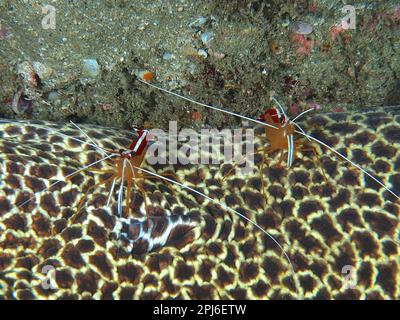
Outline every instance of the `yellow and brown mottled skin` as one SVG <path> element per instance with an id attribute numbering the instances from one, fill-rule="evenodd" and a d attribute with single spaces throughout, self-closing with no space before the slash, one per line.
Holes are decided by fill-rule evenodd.
<path id="1" fill-rule="evenodd" d="M 163 247 L 158 251 L 140 255 L 125 252 L 122 245 L 110 235 L 115 223 L 115 200 L 111 210 L 105 207 L 108 189 L 103 185 L 90 195 L 87 206 L 74 225 L 70 223 L 76 205 L 85 190 L 100 178 L 96 173 L 86 172 L 55 186 L 52 191 L 40 192 L 43 188 L 96 159 L 94 149 L 45 130 L 17 124 L 1 124 L 0 155 L 1 174 L 0 203 L 0 297 L 7 299 L 159 299 L 172 298 L 195 299 L 261 299 L 314 298 L 399 299 L 399 248 L 394 239 L 399 239 L 399 218 L 400 202 L 369 178 L 327 151 L 317 147 L 321 156 L 316 165 L 312 155 L 299 154 L 291 169 L 277 166 L 277 155 L 269 155 L 263 174 L 259 172 L 260 157 L 256 156 L 255 171 L 247 177 L 232 175 L 222 182 L 223 175 L 230 170 L 230 165 L 144 166 L 158 174 L 173 170 L 184 184 L 199 190 L 256 221 L 279 241 L 289 256 L 294 268 L 294 276 L 289 264 L 280 250 L 269 238 L 254 227 L 207 200 L 175 186 L 175 197 L 166 185 L 158 180 L 144 181 L 153 215 L 186 215 L 194 217 L 197 225 L 193 231 L 175 239 L 175 245 Z M 400 108 L 390 108 L 362 114 L 350 113 L 308 116 L 301 124 L 306 131 L 323 140 L 378 176 L 387 186 L 399 194 L 400 187 Z M 82 129 L 100 145 L 112 149 L 124 148 L 129 144 L 132 133 L 84 125 Z M 41 285 L 46 276 L 41 271 L 46 264 L 56 268 L 56 289 L 44 289 Z M 82 134 L 66 125 L 37 123 L 85 140 Z M 354 266 L 356 283 L 354 289 L 346 289 L 344 266 Z M 132 216 L 144 214 L 142 197 L 138 193 L 132 201 Z M 36 198 L 22 207 L 16 206 L 31 196 Z M 261 191 L 261 178 L 265 180 L 266 198 Z"/>

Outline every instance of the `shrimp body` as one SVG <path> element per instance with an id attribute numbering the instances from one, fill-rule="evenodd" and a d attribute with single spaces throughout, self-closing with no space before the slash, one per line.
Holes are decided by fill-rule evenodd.
<path id="1" fill-rule="evenodd" d="M 296 152 L 299 145 L 299 141 L 295 141 L 294 138 L 295 128 L 293 123 L 286 120 L 289 120 L 284 113 L 274 108 L 270 108 L 265 111 L 257 120 L 265 122 L 268 126 L 264 126 L 264 130 L 265 136 L 269 143 L 269 147 L 265 149 L 265 153 L 271 153 L 277 151 L 281 152 L 279 163 L 282 161 L 284 152 L 287 151 L 288 153 L 288 167 L 290 167 L 293 162 L 296 158 Z"/>
<path id="2" fill-rule="evenodd" d="M 84 202 L 87 198 L 89 191 L 90 191 L 101 185 L 112 183 L 108 198 L 107 207 L 109 204 L 117 182 L 121 184 L 118 188 L 118 205 L 117 212 L 120 217 L 122 214 L 122 198 L 124 191 L 124 187 L 126 184 L 125 200 L 126 200 L 124 213 L 127 217 L 130 206 L 130 199 L 133 186 L 143 197 L 146 214 L 148 214 L 147 200 L 145 194 L 142 181 L 146 176 L 136 168 L 140 168 L 144 160 L 148 145 L 147 144 L 147 139 L 148 130 L 140 129 L 135 131 L 137 131 L 138 135 L 126 150 L 121 150 L 118 152 L 110 150 L 106 150 L 111 154 L 105 158 L 99 161 L 105 160 L 110 167 L 106 169 L 100 170 L 84 169 L 90 171 L 97 172 L 108 175 L 108 178 L 102 180 L 89 188 L 79 202 L 75 216 L 76 217 L 78 212 L 82 209 Z"/>
<path id="3" fill-rule="evenodd" d="M 115 176 L 119 179 L 129 181 L 141 176 L 141 174 L 137 168 L 141 166 L 144 160 L 145 155 L 148 147 L 146 138 L 148 131 L 146 130 L 138 130 L 138 137 L 133 141 L 128 149 L 124 151 L 120 151 L 120 155 L 115 162 L 116 167 Z"/>

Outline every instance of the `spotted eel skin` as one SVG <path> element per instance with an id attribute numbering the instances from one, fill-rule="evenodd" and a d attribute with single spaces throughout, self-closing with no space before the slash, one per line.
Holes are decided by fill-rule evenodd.
<path id="1" fill-rule="evenodd" d="M 277 245 L 265 234 L 230 211 L 188 190 L 154 179 L 143 180 L 151 212 L 149 220 L 144 219 L 143 196 L 133 191 L 129 218 L 116 216 L 116 197 L 106 206 L 109 186 L 102 185 L 89 193 L 86 205 L 75 221 L 71 221 L 78 203 L 88 187 L 101 180 L 102 174 L 89 171 L 80 173 L 71 179 L 64 178 L 70 173 L 98 159 L 94 148 L 67 136 L 88 140 L 81 132 L 67 124 L 22 121 L 13 123 L 0 123 L 0 298 L 5 299 L 297 299 L 399 299 L 399 200 L 352 166 L 315 144 L 319 157 L 301 152 L 290 169 L 278 163 L 279 154 L 268 155 L 264 172 L 260 172 L 261 155 L 257 154 L 253 172 L 247 176 L 229 175 L 222 181 L 232 165 L 143 165 L 147 170 L 163 174 L 171 171 L 183 183 L 236 210 L 256 222 L 277 239 L 289 257 L 293 269 Z M 396 193 L 400 192 L 400 106 L 363 113 L 344 113 L 307 115 L 301 124 L 305 131 L 326 142 L 375 175 Z M 132 132 L 82 124 L 81 128 L 100 146 L 116 150 L 129 146 Z M 44 271 L 50 266 L 56 271 L 52 274 L 54 285 L 50 288 L 43 285 L 50 276 Z M 156 239 L 172 225 L 163 241 L 149 245 L 149 239 Z M 261 147 L 262 128 L 256 128 L 256 145 Z M 58 180 L 62 181 L 46 191 L 42 191 Z M 261 190 L 261 178 L 265 185 L 265 195 Z"/>

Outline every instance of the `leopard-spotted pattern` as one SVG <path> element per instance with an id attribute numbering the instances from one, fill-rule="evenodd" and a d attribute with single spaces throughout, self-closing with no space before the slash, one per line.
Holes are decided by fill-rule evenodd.
<path id="1" fill-rule="evenodd" d="M 196 226 L 189 232 L 176 232 L 167 246 L 144 255 L 124 251 L 124 243 L 111 234 L 116 222 L 116 202 L 113 198 L 111 209 L 105 208 L 109 187 L 101 186 L 89 194 L 87 205 L 72 225 L 71 220 L 78 202 L 88 187 L 100 179 L 100 175 L 93 172 L 83 172 L 66 181 L 65 176 L 97 159 L 94 148 L 68 138 L 59 133 L 87 140 L 83 134 L 71 126 L 38 122 L 33 126 L 22 123 L 1 123 L 0 142 L 0 297 L 8 299 L 60 298 L 69 299 L 87 298 L 102 299 L 156 299 L 173 298 L 196 299 L 347 298 L 364 299 L 399 298 L 399 216 L 400 202 L 369 178 L 336 156 L 317 146 L 318 159 L 312 154 L 300 154 L 290 169 L 278 164 L 278 154 L 268 155 L 264 171 L 260 173 L 260 155 L 256 155 L 253 173 L 247 176 L 231 175 L 222 180 L 232 165 L 143 165 L 147 169 L 156 173 L 174 172 L 181 182 L 246 215 L 274 236 L 289 255 L 294 271 L 276 244 L 253 226 L 218 205 L 187 190 L 153 179 L 144 182 L 152 216 L 182 215 Z M 301 124 L 307 132 L 325 141 L 357 163 L 368 169 L 396 193 L 400 192 L 400 108 L 390 108 L 362 114 L 350 113 L 308 116 Z M 132 133 L 84 125 L 82 129 L 100 146 L 117 150 L 129 145 Z M 131 216 L 138 217 L 144 216 L 143 197 L 132 194 Z M 46 276 L 43 267 L 47 265 L 55 268 L 55 289 L 45 289 Z M 64 180 L 47 191 L 41 191 L 58 180 Z M 261 178 L 265 185 L 265 196 L 261 190 Z"/>

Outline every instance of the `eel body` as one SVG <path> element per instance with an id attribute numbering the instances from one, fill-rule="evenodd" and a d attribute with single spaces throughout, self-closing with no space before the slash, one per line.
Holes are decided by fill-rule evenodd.
<path id="1" fill-rule="evenodd" d="M 212 201 L 191 191 L 158 179 L 143 180 L 143 186 L 150 204 L 150 215 L 147 219 L 142 195 L 132 191 L 130 215 L 122 218 L 116 215 L 117 197 L 112 195 L 110 206 L 106 205 L 110 185 L 100 185 L 88 194 L 86 203 L 75 222 L 70 223 L 79 201 L 88 189 L 102 178 L 101 174 L 88 170 L 68 179 L 67 175 L 97 160 L 99 151 L 70 137 L 88 141 L 82 130 L 99 146 L 114 150 L 128 147 L 133 132 L 80 124 L 81 132 L 70 125 L 44 122 L 0 121 L 0 298 L 13 299 L 292 299 L 300 298 L 339 299 L 399 299 L 399 219 L 400 201 L 370 178 L 348 163 L 315 143 L 318 155 L 300 153 L 290 169 L 278 163 L 278 154 L 267 155 L 264 170 L 260 172 L 261 154 L 255 154 L 254 170 L 246 175 L 226 175 L 232 165 L 226 164 L 207 164 L 143 165 L 146 170 L 162 175 L 173 173 L 180 182 L 207 195 Z M 324 141 L 370 172 L 396 193 L 400 193 L 400 107 L 378 109 L 365 113 L 343 113 L 306 116 L 301 125 L 306 132 Z M 273 239 L 226 208 L 231 208 L 258 224 L 277 240 L 289 258 L 290 263 Z M 256 148 L 262 146 L 262 128 L 255 128 Z M 107 164 L 101 163 L 95 168 L 101 170 Z"/>

